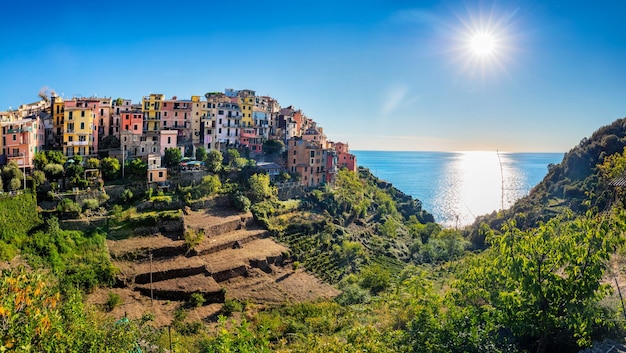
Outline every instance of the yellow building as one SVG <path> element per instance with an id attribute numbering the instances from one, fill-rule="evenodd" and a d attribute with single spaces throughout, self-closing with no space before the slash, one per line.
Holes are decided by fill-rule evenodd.
<path id="1" fill-rule="evenodd" d="M 144 132 L 151 133 L 158 133 L 161 129 L 161 115 L 162 103 L 164 99 L 164 94 L 151 94 L 147 97 L 142 97 L 142 110 L 144 117 Z"/>
<path id="2" fill-rule="evenodd" d="M 199 143 L 202 141 L 201 136 L 202 130 L 201 125 L 203 120 L 207 117 L 208 113 L 207 102 L 201 101 L 201 96 L 192 96 L 191 99 L 191 128 L 193 132 L 192 141 L 194 145 Z"/>
<path id="3" fill-rule="evenodd" d="M 60 145 L 63 138 L 64 112 L 64 102 L 62 98 L 57 96 L 51 96 L 51 112 L 53 128 L 54 144 L 58 146 Z"/>
<path id="4" fill-rule="evenodd" d="M 244 127 L 253 127 L 253 109 L 255 105 L 255 98 L 254 91 L 248 90 L 239 91 L 239 105 L 242 113 L 241 126 Z"/>
<path id="5" fill-rule="evenodd" d="M 72 156 L 76 155 L 87 156 L 94 153 L 94 141 L 95 131 L 94 126 L 95 114 L 94 109 L 90 106 L 88 101 L 80 100 L 71 100 L 63 102 L 65 107 L 63 122 L 63 153 L 67 156 Z"/>

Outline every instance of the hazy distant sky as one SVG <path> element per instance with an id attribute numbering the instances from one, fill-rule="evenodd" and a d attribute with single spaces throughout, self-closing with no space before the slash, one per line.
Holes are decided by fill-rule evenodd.
<path id="1" fill-rule="evenodd" d="M 0 111 L 37 100 L 39 88 L 47 85 L 66 97 L 75 95 L 124 97 L 138 101 L 150 92 L 185 98 L 227 88 L 250 89 L 276 98 L 283 106 L 294 105 L 323 126 L 329 138 L 348 142 L 353 150 L 434 150 L 567 151 L 596 129 L 626 115 L 626 0 L 592 1 L 376 1 L 138 1 L 8 1 L 3 3 L 0 36 Z M 481 26 L 498 38 L 498 51 L 492 59 L 479 63 L 464 47 L 470 32 Z"/>

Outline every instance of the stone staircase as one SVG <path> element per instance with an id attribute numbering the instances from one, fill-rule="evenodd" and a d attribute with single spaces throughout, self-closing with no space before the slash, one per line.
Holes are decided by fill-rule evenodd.
<path id="1" fill-rule="evenodd" d="M 229 214 L 217 216 L 206 216 L 197 213 L 185 218 L 185 227 L 203 231 L 205 236 L 202 242 L 193 249 L 188 249 L 181 234 L 169 235 L 159 234 L 116 241 L 107 241 L 113 264 L 120 270 L 118 277 L 119 284 L 156 299 L 162 299 L 183 301 L 188 300 L 194 292 L 201 294 L 207 303 L 222 303 L 225 299 L 227 282 L 238 278 L 244 287 L 248 277 L 254 277 L 254 281 L 270 283 L 275 280 L 270 277 L 265 279 L 258 277 L 259 273 L 272 274 L 277 267 L 281 267 L 285 260 L 283 255 L 288 249 L 268 238 L 268 232 L 255 224 L 251 214 Z"/>

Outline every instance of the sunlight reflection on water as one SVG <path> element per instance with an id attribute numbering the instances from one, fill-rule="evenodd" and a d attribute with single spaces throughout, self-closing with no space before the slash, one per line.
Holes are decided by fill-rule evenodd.
<path id="1" fill-rule="evenodd" d="M 402 191 L 422 201 L 424 209 L 434 215 L 437 222 L 447 227 L 461 227 L 472 223 L 475 217 L 509 207 L 518 199 L 526 195 L 534 185 L 541 181 L 546 174 L 548 164 L 561 162 L 563 153 L 500 153 L 500 161 L 497 152 L 408 152 L 386 151 L 353 151 L 356 155 L 358 164 L 368 168 L 378 177 L 388 181 Z"/>
<path id="2" fill-rule="evenodd" d="M 523 196 L 528 188 L 523 185 L 526 179 L 524 171 L 514 165 L 507 154 L 501 154 L 499 159 L 497 152 L 461 152 L 451 158 L 436 186 L 436 192 L 438 196 L 433 202 L 433 212 L 441 216 L 440 222 L 449 227 L 454 227 L 472 223 L 476 216 L 485 214 L 503 208 L 508 208 L 519 198 Z"/>

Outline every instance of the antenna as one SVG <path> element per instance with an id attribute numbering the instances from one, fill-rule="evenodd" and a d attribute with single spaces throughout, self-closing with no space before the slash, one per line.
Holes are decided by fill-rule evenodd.
<path id="1" fill-rule="evenodd" d="M 501 176 L 501 210 L 504 210 L 504 179 L 503 172 L 502 163 L 499 152 L 497 149 L 496 151 L 499 163 Z"/>

